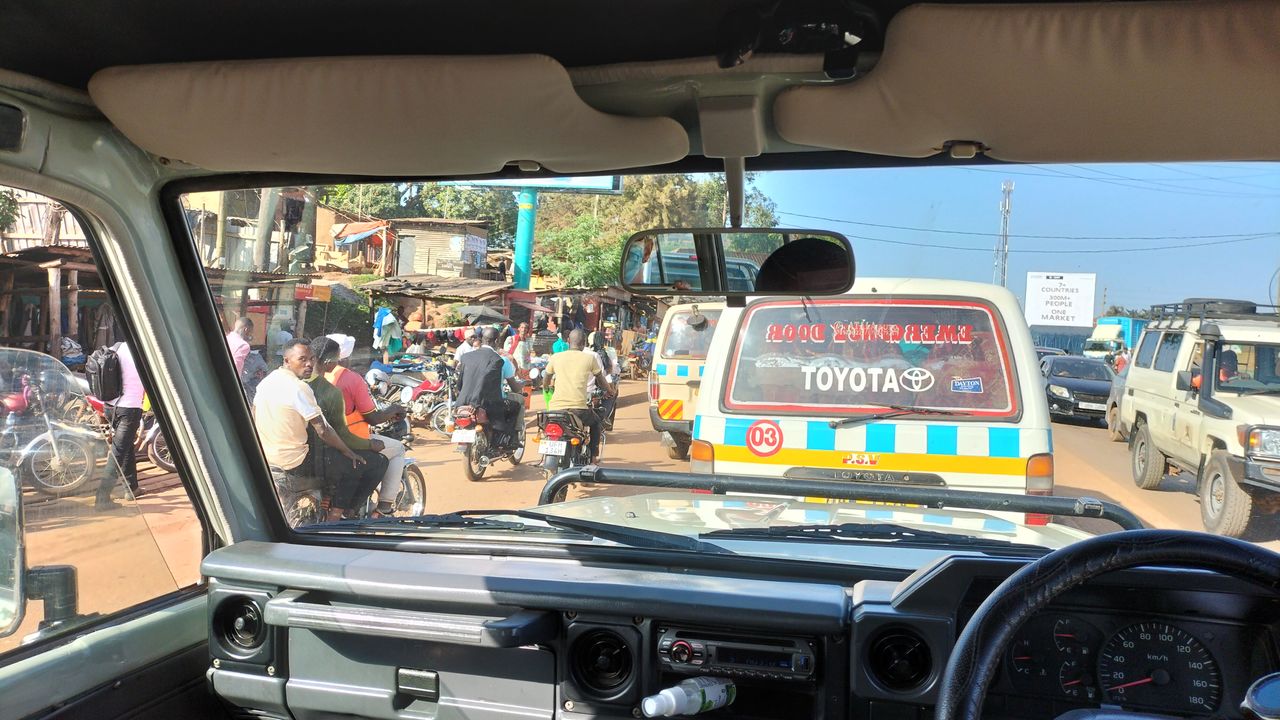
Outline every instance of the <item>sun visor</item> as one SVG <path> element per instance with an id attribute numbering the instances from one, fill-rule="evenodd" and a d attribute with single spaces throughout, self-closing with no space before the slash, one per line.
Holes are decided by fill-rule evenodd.
<path id="1" fill-rule="evenodd" d="M 1280 2 L 1253 2 L 1153 2 L 1011 5 L 915 5 L 900 12 L 888 27 L 882 59 L 864 78 L 840 85 L 804 86 L 783 91 L 773 107 L 777 133 L 790 143 L 891 156 L 924 157 L 939 153 L 955 142 L 973 142 L 1000 160 L 1028 162 L 1280 160 Z"/>
<path id="2" fill-rule="evenodd" d="M 109 120 L 133 142 L 150 153 L 218 171 L 265 171 L 399 175 L 465 175 L 497 172 L 510 162 L 531 161 L 556 172 L 571 173 L 665 164 L 688 155 L 688 135 L 680 124 L 666 117 L 641 118 L 604 114 L 586 105 L 576 93 L 565 68 L 549 57 L 534 55 L 450 57 L 415 56 L 284 59 L 116 67 L 97 72 L 89 82 L 89 95 Z"/>

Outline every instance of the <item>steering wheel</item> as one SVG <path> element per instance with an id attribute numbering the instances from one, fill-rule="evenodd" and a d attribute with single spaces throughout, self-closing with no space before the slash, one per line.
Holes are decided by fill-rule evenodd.
<path id="1" fill-rule="evenodd" d="M 981 604 L 961 634 L 950 657 L 941 680 L 934 720 L 981 720 L 983 703 L 1004 653 L 1025 621 L 1066 591 L 1108 572 L 1146 565 L 1172 565 L 1208 570 L 1234 577 L 1280 594 L 1280 555 L 1247 542 L 1195 532 L 1167 530 L 1138 530 L 1109 534 L 1087 539 L 1050 553 L 1029 564 L 1008 578 Z M 1108 719 L 1127 713 L 1107 710 Z"/>

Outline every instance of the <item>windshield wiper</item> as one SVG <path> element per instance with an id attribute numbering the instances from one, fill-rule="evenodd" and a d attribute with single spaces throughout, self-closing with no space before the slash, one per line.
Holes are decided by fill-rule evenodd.
<path id="1" fill-rule="evenodd" d="M 891 523 L 844 523 L 835 525 L 776 526 L 764 528 L 744 528 L 712 531 L 699 537 L 786 540 L 866 540 L 887 541 L 904 545 L 936 546 L 940 544 L 952 546 L 1016 548 L 1043 551 L 1041 547 L 999 539 L 991 539 L 959 534 L 919 529 Z"/>
<path id="2" fill-rule="evenodd" d="M 852 416 L 837 420 L 828 420 L 828 426 L 833 429 L 849 425 L 911 415 L 927 415 L 948 416 L 967 415 L 968 413 L 961 411 L 926 408 L 905 405 L 887 404 L 878 404 L 873 406 L 891 410 L 894 412 L 876 413 L 860 416 Z"/>
<path id="3" fill-rule="evenodd" d="M 657 549 L 672 549 L 724 553 L 723 549 L 683 535 L 580 519 L 529 510 L 466 510 L 448 514 L 348 520 L 318 525 L 317 529 L 361 529 L 384 528 L 407 529 L 430 528 L 481 528 L 525 532 L 570 531 L 584 536 L 602 539 L 633 547 Z M 494 519 L 500 516 L 510 516 L 545 523 L 547 527 L 512 521 Z"/>

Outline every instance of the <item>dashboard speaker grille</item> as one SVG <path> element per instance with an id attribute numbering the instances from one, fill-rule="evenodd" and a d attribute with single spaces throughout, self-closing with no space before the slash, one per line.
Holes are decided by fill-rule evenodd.
<path id="1" fill-rule="evenodd" d="M 215 629 L 227 650 L 234 652 L 251 652 L 262 646 L 267 636 L 267 628 L 260 608 L 256 602 L 246 597 L 238 596 L 227 599 L 220 604 L 215 615 Z"/>
<path id="2" fill-rule="evenodd" d="M 634 650 L 621 635 L 611 629 L 593 629 L 576 638 L 570 650 L 570 667 L 575 681 L 581 691 L 601 700 L 610 700 L 630 684 L 635 670 Z"/>
<path id="3" fill-rule="evenodd" d="M 885 688 L 896 691 L 908 691 L 917 688 L 927 680 L 932 671 L 932 657 L 927 643 L 918 635 L 913 632 L 901 629 L 892 629 L 884 632 L 872 643 L 868 653 L 868 668 L 876 680 Z"/>

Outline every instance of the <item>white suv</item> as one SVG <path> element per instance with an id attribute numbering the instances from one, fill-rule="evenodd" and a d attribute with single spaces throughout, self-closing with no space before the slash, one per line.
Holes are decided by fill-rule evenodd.
<path id="1" fill-rule="evenodd" d="M 1120 402 L 1119 430 L 1129 436 L 1134 482 L 1143 489 L 1157 489 L 1169 466 L 1196 475 L 1203 523 L 1208 531 L 1239 538 L 1280 488 L 1280 317 L 1275 308 L 1242 301 L 1190 299 L 1182 303 L 1153 307 L 1154 319 L 1144 331 L 1131 366 Z"/>

